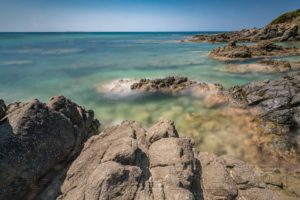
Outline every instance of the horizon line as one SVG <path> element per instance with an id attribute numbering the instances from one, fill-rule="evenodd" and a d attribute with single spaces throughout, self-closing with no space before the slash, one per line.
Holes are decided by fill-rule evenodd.
<path id="1" fill-rule="evenodd" d="M 192 32 L 190 33 L 199 32 L 233 32 L 233 30 L 226 30 L 210 31 L 206 31 L 200 30 L 202 31 L 196 30 L 194 31 L 0 31 L 0 33 L 183 33 Z"/>

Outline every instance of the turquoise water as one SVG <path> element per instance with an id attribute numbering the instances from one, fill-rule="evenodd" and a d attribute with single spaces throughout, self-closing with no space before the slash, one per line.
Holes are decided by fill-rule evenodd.
<path id="1" fill-rule="evenodd" d="M 212 60 L 208 56 L 211 49 L 224 44 L 184 43 L 179 41 L 196 33 L 42 33 L 0 33 L 0 97 L 7 102 L 29 100 L 35 98 L 46 101 L 52 96 L 62 94 L 83 105 L 88 108 L 94 109 L 98 118 L 106 125 L 127 119 L 137 120 L 147 125 L 154 123 L 161 115 L 176 121 L 178 116 L 183 113 L 202 112 L 198 102 L 190 97 L 150 96 L 138 98 L 117 98 L 109 97 L 96 91 L 97 86 L 115 79 L 126 78 L 161 77 L 173 75 L 187 76 L 191 79 L 203 81 L 220 83 L 228 87 L 237 84 L 244 84 L 251 81 L 272 78 L 274 75 L 264 75 L 258 74 L 240 75 L 221 72 L 217 70 L 225 67 L 226 63 Z"/>

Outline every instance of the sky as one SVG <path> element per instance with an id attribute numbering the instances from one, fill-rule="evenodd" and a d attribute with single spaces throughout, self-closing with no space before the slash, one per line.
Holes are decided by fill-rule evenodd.
<path id="1" fill-rule="evenodd" d="M 65 31 L 102 31 L 113 32 L 117 31 L 130 32 L 141 31 L 139 32 L 152 31 L 228 31 L 254 27 L 261 27 L 265 25 L 282 13 L 300 8 L 300 0 L 0 0 L 0 32 L 43 32 L 52 31 L 56 32 Z"/>

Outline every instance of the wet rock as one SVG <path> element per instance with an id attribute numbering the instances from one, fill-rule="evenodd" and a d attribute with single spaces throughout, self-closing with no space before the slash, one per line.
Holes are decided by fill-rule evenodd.
<path id="1" fill-rule="evenodd" d="M 297 48 L 292 48 L 279 46 L 267 41 L 263 41 L 265 42 L 259 42 L 258 44 L 250 46 L 242 45 L 232 45 L 230 42 L 227 46 L 223 47 L 219 47 L 217 48 L 212 50 L 209 56 L 212 58 L 220 60 L 243 60 L 251 58 L 265 58 L 273 56 L 285 56 L 300 55 L 300 50 Z"/>
<path id="2" fill-rule="evenodd" d="M 189 80 L 187 77 L 165 77 L 167 78 L 157 79 L 142 79 L 137 83 L 136 83 L 130 86 L 133 91 L 146 92 L 153 92 L 169 94 L 181 94 L 190 93 L 195 96 L 200 97 L 202 97 L 212 93 L 218 93 L 222 91 L 224 89 L 222 85 L 218 84 L 203 83 Z"/>
<path id="3" fill-rule="evenodd" d="M 299 126 L 294 119 L 297 116 L 294 116 L 295 112 L 294 111 L 299 105 L 295 102 L 298 102 L 298 94 L 300 91 L 300 72 L 294 73 L 272 81 L 260 81 L 251 83 L 243 86 L 238 86 L 230 89 L 232 97 L 244 102 L 250 106 L 255 106 L 260 108 L 262 112 L 261 115 L 263 118 L 288 127 Z"/>
<path id="4" fill-rule="evenodd" d="M 72 161 L 81 150 L 82 145 L 88 136 L 96 132 L 89 132 L 98 128 L 99 124 L 87 111 L 64 97 L 58 97 L 50 100 L 48 105 L 42 103 L 37 100 L 25 103 L 13 103 L 7 106 L 6 114 L 6 118 L 0 125 L 0 183 L 0 199 L 35 199 L 40 192 L 58 176 L 62 173 L 70 161 Z M 81 121 L 79 119 L 75 110 L 80 110 L 82 116 Z M 79 128 L 79 124 L 85 124 L 86 126 Z"/>
<path id="5" fill-rule="evenodd" d="M 195 81 L 191 81 L 186 77 L 165 77 L 167 78 L 157 79 L 142 79 L 138 82 L 131 85 L 131 90 L 134 90 L 146 92 L 152 92 L 171 93 L 177 93 L 183 90 L 189 89 L 194 85 L 197 83 Z"/>

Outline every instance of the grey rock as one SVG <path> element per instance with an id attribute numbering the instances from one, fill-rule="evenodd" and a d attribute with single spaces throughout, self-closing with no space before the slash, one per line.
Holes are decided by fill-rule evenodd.
<path id="1" fill-rule="evenodd" d="M 4 118 L 6 114 L 6 108 L 7 110 L 5 103 L 1 98 L 0 100 L 0 120 L 1 122 L 3 117 Z"/>
<path id="2" fill-rule="evenodd" d="M 90 133 L 85 129 L 80 130 L 77 125 L 72 122 L 72 120 L 63 113 L 55 110 L 36 100 L 26 103 L 15 103 L 8 105 L 6 113 L 6 118 L 0 125 L 0 199 L 35 199 L 37 196 L 68 164 L 79 153 L 83 143 Z M 80 107 L 75 104 L 67 100 L 75 106 Z M 68 104 L 63 105 L 68 109 Z M 83 109 L 83 113 L 87 112 Z"/>
<path id="3" fill-rule="evenodd" d="M 61 187 L 61 194 L 57 199 L 63 200 L 72 199 L 80 200 L 87 199 L 91 200 L 96 199 L 141 199 L 156 200 L 173 199 L 178 200 L 185 199 L 189 200 L 200 199 L 208 200 L 215 199 L 234 199 L 234 200 L 246 198 L 253 199 L 281 199 L 276 193 L 266 187 L 266 184 L 261 180 L 261 176 L 254 171 L 252 167 L 241 161 L 227 156 L 219 157 L 206 153 L 202 153 L 198 154 L 193 147 L 192 141 L 187 138 L 180 138 L 173 123 L 166 120 L 162 120 L 147 131 L 142 128 L 136 122 L 125 122 L 119 125 L 108 128 L 100 134 L 89 139 L 86 144 L 82 152 L 72 164 L 67 172 L 66 177 Z M 256 190 L 255 194 L 251 193 Z"/>
<path id="4" fill-rule="evenodd" d="M 229 90 L 233 98 L 246 102 L 250 106 L 254 106 L 260 108 L 262 112 L 261 116 L 264 118 L 280 124 L 285 125 L 289 127 L 298 126 L 300 125 L 296 119 L 298 114 L 297 109 L 300 106 L 298 102 L 299 101 L 300 83 L 300 72 L 296 73 L 293 73 L 283 77 L 270 81 L 265 81 L 255 82 L 242 86 L 234 87 Z"/>
<path id="5" fill-rule="evenodd" d="M 202 42 L 217 43 L 221 43 L 233 41 L 242 42 L 257 42 L 266 40 L 270 40 L 274 42 L 291 41 L 299 41 L 298 25 L 291 23 L 282 23 L 278 24 L 271 24 L 259 29 L 255 28 L 251 29 L 245 29 L 228 33 L 223 33 L 211 35 L 202 35 L 202 34 L 194 36 L 187 41 L 194 42 Z"/>
<path id="6" fill-rule="evenodd" d="M 284 47 L 277 45 L 276 45 L 271 42 L 267 41 L 263 41 L 251 46 L 243 45 L 232 45 L 232 42 L 223 47 L 219 47 L 212 50 L 209 55 L 212 58 L 222 60 L 241 60 L 253 58 L 264 58 L 274 56 L 283 56 L 300 55 L 300 51 L 298 48 Z"/>

